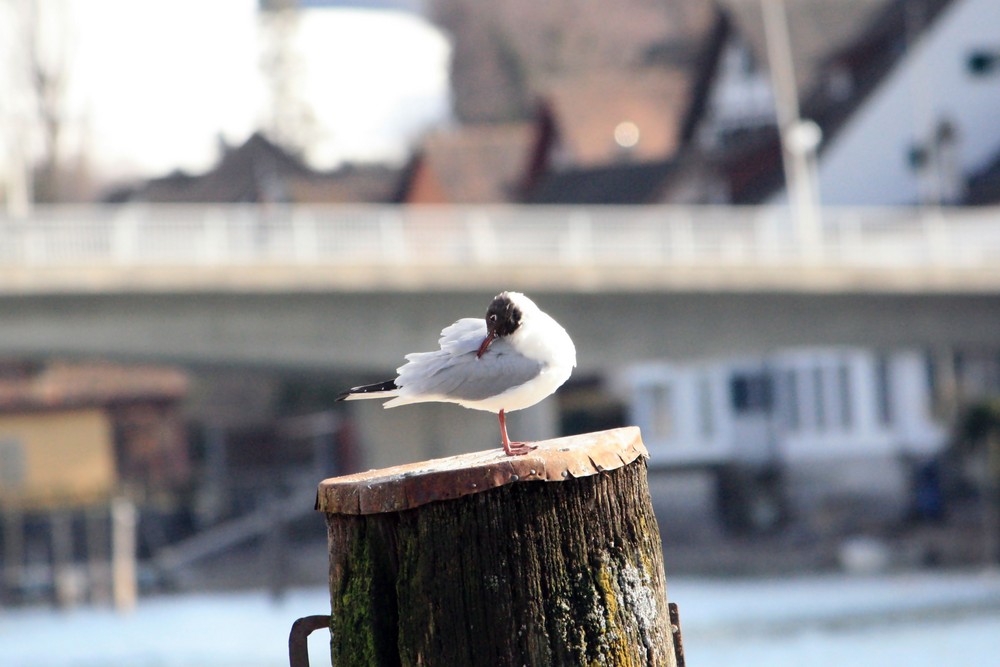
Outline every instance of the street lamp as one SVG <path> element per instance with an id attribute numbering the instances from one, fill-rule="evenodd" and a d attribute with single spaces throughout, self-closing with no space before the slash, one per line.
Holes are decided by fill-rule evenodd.
<path id="1" fill-rule="evenodd" d="M 816 153 L 822 138 L 821 130 L 815 122 L 801 118 L 791 50 L 786 10 L 784 0 L 761 0 L 769 68 L 774 93 L 777 121 L 781 142 L 787 194 L 793 213 L 793 223 L 806 258 L 817 259 L 821 253 L 821 228 Z"/>

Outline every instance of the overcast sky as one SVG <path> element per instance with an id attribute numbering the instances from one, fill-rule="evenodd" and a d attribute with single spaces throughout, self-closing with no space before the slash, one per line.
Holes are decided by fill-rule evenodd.
<path id="1" fill-rule="evenodd" d="M 239 144 L 264 121 L 266 88 L 259 65 L 261 53 L 256 0 L 174 0 L 170 1 L 100 0 L 54 0 L 65 8 L 57 19 L 46 19 L 67 36 L 59 41 L 68 70 L 66 145 L 84 150 L 99 171 L 114 177 L 160 174 L 178 168 L 197 171 L 209 167 L 216 158 L 219 136 Z M 344 160 L 403 160 L 408 142 L 430 125 L 441 123 L 449 116 L 448 77 L 449 46 L 443 34 L 424 19 L 405 12 L 344 9 L 305 9 L 300 19 L 296 52 L 303 71 L 297 87 L 316 118 L 317 130 L 308 155 L 318 167 L 331 167 Z M 25 109 L 9 101 L 0 111 L 6 116 L 25 114 Z"/>

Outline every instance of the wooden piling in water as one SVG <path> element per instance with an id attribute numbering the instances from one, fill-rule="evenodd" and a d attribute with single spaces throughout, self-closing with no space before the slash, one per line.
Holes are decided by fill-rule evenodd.
<path id="1" fill-rule="evenodd" d="M 327 514 L 330 556 L 332 655 L 334 665 L 652 665 L 672 667 L 677 664 L 666 596 L 661 542 L 648 491 L 644 448 L 637 428 L 626 428 L 541 442 L 529 456 L 507 457 L 498 449 L 325 480 L 319 487 L 317 508 Z"/>

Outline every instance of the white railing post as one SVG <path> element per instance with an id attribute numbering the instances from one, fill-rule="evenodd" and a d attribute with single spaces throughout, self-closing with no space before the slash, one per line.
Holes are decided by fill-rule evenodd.
<path id="1" fill-rule="evenodd" d="M 293 209 L 291 214 L 292 236 L 292 260 L 297 262 L 314 263 L 318 258 L 318 237 L 315 218 L 310 212 L 300 209 Z"/>
<path id="2" fill-rule="evenodd" d="M 138 220 L 134 212 L 127 209 L 111 219 L 111 261 L 116 264 L 137 264 L 139 260 L 138 245 Z"/>
<path id="3" fill-rule="evenodd" d="M 934 266 L 953 264 L 957 258 L 952 245 L 952 236 L 940 209 L 933 209 L 921 214 L 921 229 L 923 233 L 927 261 Z"/>
<path id="4" fill-rule="evenodd" d="M 51 226 L 47 220 L 33 220 L 25 217 L 22 226 L 22 257 L 27 265 L 40 265 L 46 263 L 48 239 L 51 234 Z"/>
<path id="5" fill-rule="evenodd" d="M 564 263 L 573 264 L 584 264 L 595 260 L 596 249 L 593 238 L 592 219 L 588 212 L 582 209 L 573 209 L 569 214 L 567 220 L 567 232 L 560 250 L 561 259 Z"/>
<path id="6" fill-rule="evenodd" d="M 754 259 L 758 265 L 772 265 L 779 262 L 783 259 L 780 238 L 780 226 L 778 218 L 774 213 L 769 214 L 757 215 L 753 221 L 754 241 L 755 248 L 753 252 Z"/>
<path id="7" fill-rule="evenodd" d="M 407 259 L 406 237 L 404 229 L 404 224 L 399 212 L 395 209 L 384 211 L 379 217 L 379 226 L 381 241 L 381 259 L 390 263 L 398 264 L 403 262 Z"/>
<path id="8" fill-rule="evenodd" d="M 838 253 L 833 255 L 833 259 L 837 260 L 842 265 L 855 265 L 860 263 L 861 251 L 864 247 L 864 240 L 861 217 L 858 211 L 852 210 L 845 214 L 841 214 L 837 219 L 839 236 Z"/>
<path id="9" fill-rule="evenodd" d="M 215 208 L 209 208 L 203 212 L 198 258 L 202 264 L 217 264 L 233 259 L 231 249 L 227 242 L 227 228 L 229 224 L 228 216 Z"/>
<path id="10" fill-rule="evenodd" d="M 490 263 L 496 258 L 498 241 L 495 231 L 495 227 L 491 218 L 484 209 L 474 209 L 471 214 L 464 218 L 467 236 L 472 258 L 476 264 Z"/>
<path id="11" fill-rule="evenodd" d="M 693 221 L 689 211 L 683 211 L 671 221 L 664 221 L 665 224 L 670 224 L 671 230 L 672 259 L 677 263 L 688 264 L 694 263 L 697 255 Z"/>

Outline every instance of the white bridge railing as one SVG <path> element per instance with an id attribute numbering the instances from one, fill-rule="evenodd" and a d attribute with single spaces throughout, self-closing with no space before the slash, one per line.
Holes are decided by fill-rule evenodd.
<path id="1" fill-rule="evenodd" d="M 230 205 L 40 206 L 27 218 L 0 218 L 0 267 L 137 266 L 367 265 L 460 266 L 513 262 L 525 265 L 688 267 L 781 267 L 921 269 L 931 267 L 970 269 L 1000 267 L 1000 209 L 825 209 L 819 238 L 797 236 L 786 209 L 771 207 L 548 207 L 252 206 Z"/>

